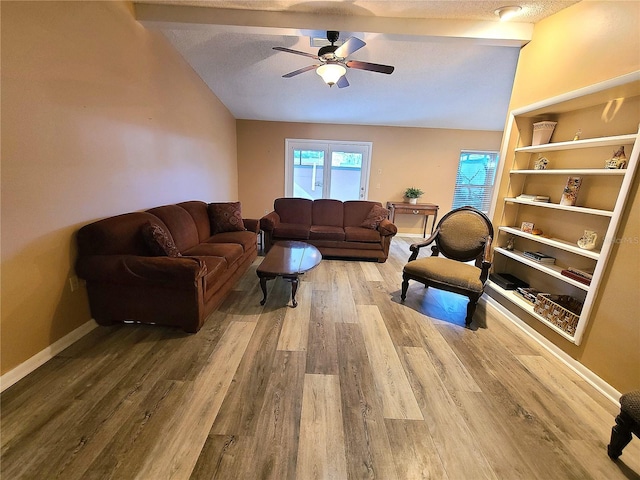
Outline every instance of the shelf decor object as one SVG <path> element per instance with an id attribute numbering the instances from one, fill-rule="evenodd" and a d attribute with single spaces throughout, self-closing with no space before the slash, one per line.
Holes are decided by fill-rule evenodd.
<path id="1" fill-rule="evenodd" d="M 611 159 L 607 160 L 605 163 L 605 168 L 610 169 L 622 169 L 626 168 L 627 162 L 627 158 L 624 150 L 624 146 L 622 146 L 616 151 L 615 151 Z"/>
<path id="2" fill-rule="evenodd" d="M 563 191 L 562 196 L 560 201 L 560 205 L 571 206 L 575 206 L 577 201 L 577 196 L 582 183 L 582 177 L 569 177 Z"/>
<path id="3" fill-rule="evenodd" d="M 542 121 L 544 122 L 533 123 L 533 134 L 532 145 L 539 145 L 548 143 L 552 135 L 557 124 L 557 122 L 547 121 Z"/>
<path id="4" fill-rule="evenodd" d="M 507 290 L 489 279 L 486 292 L 497 301 L 510 304 L 512 315 L 525 322 L 538 321 L 569 342 L 579 345 L 598 299 L 607 263 L 613 252 L 626 203 L 629 199 L 640 155 L 640 70 L 510 111 L 500 157 L 506 160 L 499 168 L 508 169 L 508 183 L 496 191 L 494 201 L 496 234 L 493 244 L 495 272 L 512 275 L 531 285 L 528 289 Z M 601 117 L 610 104 L 620 98 L 625 99 L 613 122 Z M 544 263 L 530 253 L 541 253 L 554 259 L 556 263 Z M 542 167 L 541 156 L 553 158 Z M 538 231 L 533 225 L 544 225 L 544 234 Z M 517 239 L 518 251 L 513 246 L 513 236 Z M 548 138 L 542 136 L 543 126 L 547 131 Z M 576 133 L 578 123 L 583 132 Z M 576 202 L 579 189 L 581 198 Z"/>
<path id="5" fill-rule="evenodd" d="M 581 302 L 570 296 L 562 295 L 538 294 L 534 306 L 534 312 L 540 315 L 548 321 L 570 334 L 574 334 L 580 315 L 583 306 Z"/>
<path id="6" fill-rule="evenodd" d="M 587 250 L 594 250 L 598 236 L 596 231 L 592 230 L 585 230 L 582 237 L 577 241 L 577 245 L 581 248 Z"/>
<path id="7" fill-rule="evenodd" d="M 545 170 L 549 164 L 549 160 L 545 157 L 540 154 L 539 154 L 538 158 L 535 163 L 534 165 L 534 169 L 537 170 Z"/>

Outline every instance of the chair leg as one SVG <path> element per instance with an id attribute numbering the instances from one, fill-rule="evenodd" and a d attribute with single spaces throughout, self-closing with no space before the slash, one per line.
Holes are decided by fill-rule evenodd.
<path id="1" fill-rule="evenodd" d="M 409 283 L 409 279 L 405 277 L 403 277 L 402 287 L 401 294 L 401 301 L 405 301 Z"/>
<path id="2" fill-rule="evenodd" d="M 607 448 L 608 456 L 615 461 L 621 455 L 624 448 L 632 439 L 632 429 L 634 422 L 626 413 L 621 411 L 615 420 L 616 424 L 612 429 L 610 443 Z"/>
<path id="3" fill-rule="evenodd" d="M 465 321 L 465 325 L 467 328 L 471 325 L 473 317 L 477 304 L 478 298 L 470 297 L 467 306 L 467 313 Z"/>

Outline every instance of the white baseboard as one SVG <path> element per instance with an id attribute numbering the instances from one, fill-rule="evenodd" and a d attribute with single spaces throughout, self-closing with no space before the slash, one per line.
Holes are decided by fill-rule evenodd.
<path id="1" fill-rule="evenodd" d="M 414 238 L 423 238 L 423 235 L 419 233 L 406 233 L 398 232 L 397 234 L 398 236 Z M 427 237 L 429 236 L 428 234 Z"/>
<path id="2" fill-rule="evenodd" d="M 506 317 L 526 334 L 566 365 L 583 379 L 597 390 L 614 404 L 619 407 L 619 400 L 621 393 L 577 360 L 573 358 L 534 329 L 512 312 L 495 300 L 487 295 L 484 295 L 480 300 L 488 309 L 492 308 L 499 313 Z"/>
<path id="3" fill-rule="evenodd" d="M 48 361 L 63 350 L 77 341 L 99 325 L 92 319 L 58 340 L 29 359 L 0 377 L 0 393 L 29 374 Z"/>

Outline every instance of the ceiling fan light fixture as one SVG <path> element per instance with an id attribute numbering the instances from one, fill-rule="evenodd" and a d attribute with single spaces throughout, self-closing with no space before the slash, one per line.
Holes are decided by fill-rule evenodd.
<path id="1" fill-rule="evenodd" d="M 500 21 L 506 21 L 512 18 L 522 11 L 522 7 L 515 5 L 513 6 L 506 6 L 498 8 L 494 13 L 500 17 Z"/>
<path id="2" fill-rule="evenodd" d="M 319 66 L 316 71 L 317 74 L 322 77 L 323 81 L 330 86 L 333 86 L 346 72 L 346 68 L 342 65 L 338 63 L 326 63 L 326 64 Z"/>

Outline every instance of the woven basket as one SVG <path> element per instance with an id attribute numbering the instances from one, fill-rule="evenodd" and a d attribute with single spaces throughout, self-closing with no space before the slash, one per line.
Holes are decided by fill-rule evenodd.
<path id="1" fill-rule="evenodd" d="M 561 329 L 570 335 L 574 335 L 583 304 L 575 298 L 565 295 L 538 294 L 534 306 L 534 311 L 548 321 Z"/>
<path id="2" fill-rule="evenodd" d="M 542 122 L 534 123 L 533 125 L 533 129 L 532 146 L 540 145 L 549 143 L 549 141 L 558 122 L 546 121 Z"/>

